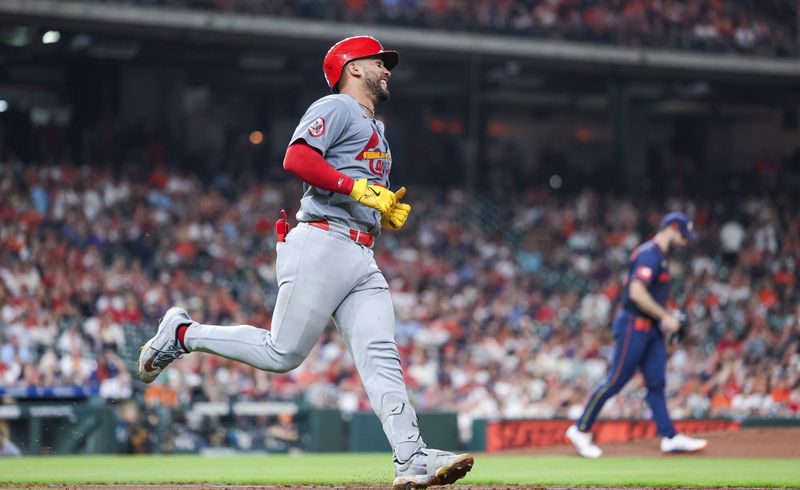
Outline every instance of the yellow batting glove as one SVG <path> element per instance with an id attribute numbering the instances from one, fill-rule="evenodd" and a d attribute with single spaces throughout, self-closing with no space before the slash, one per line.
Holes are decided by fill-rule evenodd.
<path id="1" fill-rule="evenodd" d="M 355 181 L 350 197 L 362 204 L 377 210 L 382 214 L 386 214 L 395 203 L 396 199 L 394 193 L 388 189 L 375 185 L 369 185 L 366 179 L 362 178 Z"/>
<path id="2" fill-rule="evenodd" d="M 383 229 L 394 230 L 398 230 L 403 227 L 408 217 L 411 210 L 411 206 L 404 203 L 396 203 L 387 214 L 382 215 L 381 224 Z"/>
<path id="3" fill-rule="evenodd" d="M 395 194 L 397 202 L 392 206 L 388 212 L 382 215 L 381 224 L 382 228 L 390 230 L 397 230 L 403 227 L 411 210 L 411 206 L 408 204 L 398 202 L 404 196 L 406 191 L 405 187 L 401 187 Z"/>

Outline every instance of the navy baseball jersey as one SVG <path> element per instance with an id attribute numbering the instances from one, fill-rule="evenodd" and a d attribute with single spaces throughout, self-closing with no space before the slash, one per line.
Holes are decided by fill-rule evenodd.
<path id="1" fill-rule="evenodd" d="M 383 123 L 364 114 L 364 109 L 350 95 L 334 94 L 319 99 L 310 106 L 299 123 L 291 139 L 291 143 L 303 140 L 310 146 L 318 150 L 332 167 L 355 180 L 366 178 L 370 184 L 377 184 L 388 188 L 392 159 L 388 143 L 385 137 Z M 379 232 L 381 216 L 379 212 L 355 201 L 347 195 L 328 191 L 304 184 L 304 193 L 297 216 L 298 221 L 304 222 L 326 220 L 343 224 L 351 228 L 369 232 L 376 236 Z"/>
<path id="2" fill-rule="evenodd" d="M 627 310 L 642 316 L 646 316 L 629 297 L 630 284 L 633 279 L 637 279 L 643 282 L 653 299 L 662 306 L 666 305 L 670 290 L 670 277 L 668 269 L 668 259 L 658 246 L 653 241 L 646 241 L 634 250 L 631 256 L 631 261 L 628 278 L 623 292 L 622 305 Z"/>

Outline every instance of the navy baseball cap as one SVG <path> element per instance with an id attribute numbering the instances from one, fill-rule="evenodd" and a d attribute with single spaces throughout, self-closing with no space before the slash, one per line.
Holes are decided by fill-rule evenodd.
<path id="1" fill-rule="evenodd" d="M 686 214 L 678 212 L 671 212 L 664 216 L 661 221 L 659 227 L 662 229 L 671 226 L 679 230 L 683 237 L 688 240 L 697 240 L 697 235 L 693 228 L 693 223 Z"/>

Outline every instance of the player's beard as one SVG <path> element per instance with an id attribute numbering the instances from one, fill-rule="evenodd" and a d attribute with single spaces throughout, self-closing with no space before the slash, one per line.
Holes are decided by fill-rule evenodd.
<path id="1" fill-rule="evenodd" d="M 367 77 L 365 80 L 365 84 L 368 91 L 373 96 L 377 103 L 381 103 L 387 101 L 390 97 L 390 93 L 388 88 L 383 88 L 380 83 L 381 79 L 379 75 L 372 77 Z"/>

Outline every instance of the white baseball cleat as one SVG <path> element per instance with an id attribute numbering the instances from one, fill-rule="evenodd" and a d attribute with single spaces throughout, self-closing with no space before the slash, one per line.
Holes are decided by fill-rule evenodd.
<path id="1" fill-rule="evenodd" d="M 471 470 L 474 463 L 473 455 L 467 454 L 458 455 L 448 452 L 434 449 L 420 448 L 409 460 L 402 464 L 396 462 L 396 477 L 393 483 L 393 489 L 417 489 L 437 485 L 446 485 L 451 484 L 462 478 Z"/>
<path id="2" fill-rule="evenodd" d="M 176 336 L 177 326 L 194 323 L 184 308 L 173 307 L 168 310 L 160 321 L 156 335 L 142 346 L 137 364 L 137 375 L 142 381 L 149 383 L 156 379 L 163 369 L 174 360 L 183 356 L 186 352 L 180 345 Z"/>
<path id="3" fill-rule="evenodd" d="M 568 428 L 565 435 L 580 456 L 592 459 L 599 458 L 602 454 L 602 449 L 593 443 L 593 439 L 592 434 L 580 431 L 576 425 L 573 425 Z"/>
<path id="4" fill-rule="evenodd" d="M 681 432 L 670 438 L 665 437 L 661 439 L 660 448 L 663 453 L 686 452 L 693 452 L 700 451 L 706 448 L 708 444 L 707 440 L 703 439 L 689 437 Z"/>

